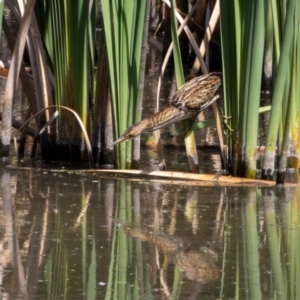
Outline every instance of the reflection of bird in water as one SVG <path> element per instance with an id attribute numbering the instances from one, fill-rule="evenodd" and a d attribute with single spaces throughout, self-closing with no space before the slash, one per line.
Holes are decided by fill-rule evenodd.
<path id="1" fill-rule="evenodd" d="M 215 262 L 217 255 L 213 250 L 209 251 L 205 248 L 198 250 L 192 250 L 178 237 L 168 235 L 162 233 L 158 234 L 150 233 L 138 227 L 131 227 L 127 229 L 124 225 L 123 228 L 126 233 L 135 238 L 153 244 L 167 256 L 169 262 L 174 263 L 178 267 L 184 271 L 189 279 L 203 284 L 207 284 L 211 282 L 219 279 L 219 269 Z"/>
<path id="2" fill-rule="evenodd" d="M 180 88 L 176 92 L 167 105 L 163 109 L 152 116 L 144 119 L 140 122 L 127 128 L 120 138 L 115 141 L 110 147 L 111 147 L 119 143 L 133 138 L 139 135 L 143 132 L 150 132 L 158 129 L 175 122 L 186 119 L 190 119 L 198 115 L 199 113 L 210 105 L 220 97 L 214 94 L 222 82 L 221 81 L 220 77 L 213 73 L 197 77 L 189 81 Z"/>

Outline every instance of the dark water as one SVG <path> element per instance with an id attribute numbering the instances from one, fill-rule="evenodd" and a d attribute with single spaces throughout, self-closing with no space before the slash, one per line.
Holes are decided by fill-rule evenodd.
<path id="1" fill-rule="evenodd" d="M 300 187 L 222 187 L 215 184 L 201 186 L 185 184 L 156 179 L 119 178 L 115 175 L 87 174 L 76 171 L 62 171 L 40 170 L 36 168 L 18 169 L 1 166 L 0 242 L 1 260 L 0 269 L 1 299 L 295 299 L 299 299 L 299 233 Z"/>

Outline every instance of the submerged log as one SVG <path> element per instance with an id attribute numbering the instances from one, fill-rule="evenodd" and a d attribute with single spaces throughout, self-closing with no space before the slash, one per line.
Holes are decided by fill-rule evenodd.
<path id="1" fill-rule="evenodd" d="M 246 185 L 273 186 L 277 184 L 274 181 L 254 179 L 250 179 L 228 176 L 221 176 L 214 174 L 198 174 L 181 172 L 161 171 L 153 171 L 131 170 L 127 170 L 111 169 L 105 170 L 86 170 L 81 172 L 88 173 L 95 173 L 103 175 L 105 174 L 116 175 L 145 177 L 158 178 L 162 178 L 169 179 L 169 181 L 176 180 L 176 184 L 182 182 L 188 186 L 193 181 L 192 185 L 226 185 L 224 186 L 233 185 Z"/>

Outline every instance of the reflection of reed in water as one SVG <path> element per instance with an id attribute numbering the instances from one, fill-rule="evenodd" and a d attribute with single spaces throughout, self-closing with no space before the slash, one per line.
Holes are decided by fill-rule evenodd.
<path id="1" fill-rule="evenodd" d="M 157 234 L 150 234 L 144 230 L 136 227 L 128 229 L 124 228 L 127 233 L 131 236 L 139 239 L 146 242 L 153 244 L 158 247 L 160 251 L 167 255 L 168 261 L 174 264 L 185 272 L 186 276 L 191 280 L 199 283 L 206 284 L 219 279 L 219 269 L 215 263 L 214 259 L 216 255 L 212 255 L 208 250 L 207 252 L 188 249 L 180 238 L 163 234 L 155 235 Z"/>

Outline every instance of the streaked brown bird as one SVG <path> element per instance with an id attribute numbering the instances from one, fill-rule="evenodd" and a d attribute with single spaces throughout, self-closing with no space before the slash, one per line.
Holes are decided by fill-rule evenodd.
<path id="1" fill-rule="evenodd" d="M 214 95 L 221 83 L 221 78 L 214 73 L 209 74 L 200 76 L 192 79 L 179 88 L 169 102 L 163 109 L 152 116 L 144 119 L 138 123 L 131 126 L 126 129 L 119 139 L 116 140 L 110 147 L 111 147 L 121 142 L 134 138 L 144 132 L 151 132 L 172 123 L 187 119 L 193 118 L 219 98 L 219 95 Z"/>

